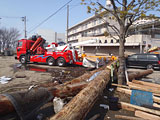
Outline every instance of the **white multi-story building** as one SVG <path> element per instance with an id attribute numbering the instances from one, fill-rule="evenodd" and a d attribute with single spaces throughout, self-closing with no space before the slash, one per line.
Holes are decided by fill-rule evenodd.
<path id="1" fill-rule="evenodd" d="M 107 29 L 105 20 L 106 21 L 116 26 L 117 27 L 119 26 L 117 22 L 112 19 L 111 20 L 111 16 L 107 14 L 102 18 L 98 17 L 98 15 L 95 15 L 73 26 L 69 28 L 68 33 L 68 42 L 71 43 L 84 41 L 94 39 L 98 39 L 98 42 L 94 44 L 86 44 L 81 46 L 81 49 L 87 53 L 91 53 L 95 54 L 96 53 L 105 54 L 112 53 L 118 55 L 119 53 L 119 40 L 116 40 L 111 37 L 112 36 L 105 37 L 104 34 L 105 31 L 112 33 L 112 35 L 116 35 L 112 29 Z M 130 37 L 126 38 L 125 46 L 125 50 L 126 54 L 128 54 L 144 52 L 144 50 L 154 46 L 160 46 L 160 21 L 150 20 L 139 20 L 133 25 L 129 31 L 129 36 Z"/>

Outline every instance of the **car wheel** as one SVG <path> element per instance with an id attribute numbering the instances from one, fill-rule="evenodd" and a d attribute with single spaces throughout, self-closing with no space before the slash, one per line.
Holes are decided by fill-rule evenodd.
<path id="1" fill-rule="evenodd" d="M 153 69 L 153 67 L 150 63 L 148 66 L 147 64 L 147 69 Z"/>
<path id="2" fill-rule="evenodd" d="M 62 67 L 66 65 L 66 62 L 64 58 L 58 58 L 57 63 L 58 66 Z"/>
<path id="3" fill-rule="evenodd" d="M 21 56 L 20 58 L 20 62 L 23 64 L 27 63 L 26 62 L 26 57 L 25 56 Z"/>
<path id="4" fill-rule="evenodd" d="M 49 57 L 47 60 L 48 65 L 52 66 L 55 65 L 55 59 L 53 57 Z"/>

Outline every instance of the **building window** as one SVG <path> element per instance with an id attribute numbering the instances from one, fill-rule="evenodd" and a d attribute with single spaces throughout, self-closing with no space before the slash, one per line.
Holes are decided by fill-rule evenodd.
<path id="1" fill-rule="evenodd" d="M 92 23 L 92 26 L 96 25 L 96 20 L 95 19 Z"/>
<path id="2" fill-rule="evenodd" d="M 81 30 L 83 30 L 83 24 L 81 27 Z"/>
<path id="3" fill-rule="evenodd" d="M 87 29 L 87 24 L 85 24 L 85 28 Z"/>
<path id="4" fill-rule="evenodd" d="M 119 40 L 116 40 L 116 43 L 119 43 Z"/>
<path id="5" fill-rule="evenodd" d="M 96 34 L 96 29 L 94 29 L 93 32 L 93 34 Z"/>
<path id="6" fill-rule="evenodd" d="M 111 39 L 111 43 L 113 43 L 113 39 Z"/>
<path id="7" fill-rule="evenodd" d="M 99 28 L 98 31 L 98 33 L 101 33 L 101 28 Z"/>
<path id="8" fill-rule="evenodd" d="M 99 19 L 99 24 L 101 24 L 102 20 L 103 19 Z"/>

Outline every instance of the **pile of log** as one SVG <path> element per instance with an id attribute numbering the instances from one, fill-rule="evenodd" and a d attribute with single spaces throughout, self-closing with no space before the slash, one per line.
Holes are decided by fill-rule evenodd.
<path id="1" fill-rule="evenodd" d="M 50 118 L 50 120 L 81 120 L 85 118 L 85 117 L 88 113 L 94 104 L 105 88 L 110 79 L 110 72 L 111 74 L 109 67 L 110 69 L 111 63 L 110 65 L 105 67 L 105 70 L 102 70 L 99 75 L 90 82 L 88 83 L 87 87 L 86 87 L 77 94 L 68 104 L 64 106 L 62 110 L 57 113 L 57 114 Z M 115 64 L 114 65 L 115 67 Z"/>
<path id="2" fill-rule="evenodd" d="M 110 66 L 114 64 L 114 66 L 116 66 L 115 62 L 111 62 L 113 63 L 110 63 L 106 66 L 104 66 L 93 71 L 88 72 L 85 74 L 77 78 L 62 84 L 55 83 L 51 84 L 44 84 L 32 89 L 36 89 L 35 90 L 41 87 L 46 88 L 54 97 L 65 98 L 69 97 L 73 97 L 71 101 L 66 105 L 65 105 L 63 109 L 59 112 L 55 116 L 51 117 L 51 120 L 80 120 L 84 118 L 90 110 L 96 101 L 98 97 L 102 93 L 110 79 Z M 12 103 L 7 97 L 2 94 L 0 94 L 0 115 L 2 116 L 7 115 L 11 113 L 16 111 L 13 104 Z M 90 81 L 86 81 L 97 72 L 101 72 L 92 80 Z"/>
<path id="3" fill-rule="evenodd" d="M 145 91 L 152 92 L 153 96 L 153 102 L 154 102 L 152 107 L 150 106 L 149 108 L 147 107 L 135 105 L 128 103 L 124 102 L 120 102 L 119 105 L 120 108 L 130 111 L 134 111 L 135 113 L 135 117 L 120 115 L 115 115 L 115 117 L 119 119 L 136 120 L 160 120 L 160 89 L 160 84 L 157 84 L 143 81 L 137 80 L 136 81 L 134 76 L 132 82 L 128 82 L 127 85 L 116 85 L 118 86 L 116 90 L 119 92 L 130 95 L 132 94 L 132 89 L 136 90 L 140 90 Z M 148 71 L 146 72 L 142 72 L 145 73 L 151 73 Z M 113 85 L 115 85 L 114 83 Z"/>

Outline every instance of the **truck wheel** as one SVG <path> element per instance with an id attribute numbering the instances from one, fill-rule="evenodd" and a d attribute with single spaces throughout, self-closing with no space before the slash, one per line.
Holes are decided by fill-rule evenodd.
<path id="1" fill-rule="evenodd" d="M 65 66 L 66 64 L 66 62 L 64 58 L 58 58 L 57 63 L 58 66 L 61 67 Z"/>
<path id="2" fill-rule="evenodd" d="M 26 57 L 25 56 L 21 56 L 20 58 L 20 62 L 23 64 L 26 64 Z"/>
<path id="3" fill-rule="evenodd" d="M 150 63 L 148 66 L 147 64 L 147 69 L 153 69 L 153 67 Z"/>
<path id="4" fill-rule="evenodd" d="M 49 57 L 47 60 L 48 65 L 52 66 L 55 65 L 55 59 L 53 57 Z"/>

